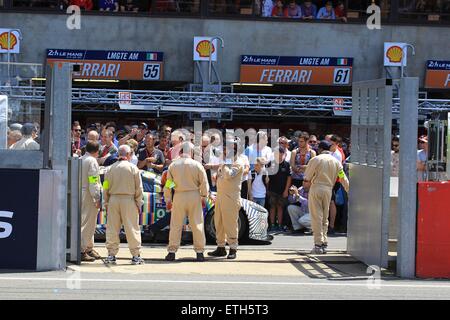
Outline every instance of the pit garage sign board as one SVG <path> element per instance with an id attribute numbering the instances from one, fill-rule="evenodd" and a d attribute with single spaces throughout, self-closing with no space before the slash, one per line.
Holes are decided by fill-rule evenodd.
<path id="1" fill-rule="evenodd" d="M 425 85 L 426 88 L 441 89 L 450 89 L 450 61 L 446 61 L 428 60 L 427 65 Z"/>
<path id="2" fill-rule="evenodd" d="M 350 86 L 352 82 L 352 72 L 353 58 L 341 57 L 301 57 L 279 56 L 266 56 L 245 55 L 241 56 L 240 83 L 271 84 L 286 84 L 309 85 L 336 86 Z"/>
<path id="3" fill-rule="evenodd" d="M 59 62 L 71 62 L 81 65 L 80 72 L 74 73 L 73 77 L 77 79 L 92 79 L 115 80 L 136 80 L 157 81 L 163 79 L 163 52 L 121 51 L 98 51 L 76 50 L 54 49 L 47 49 L 47 63 L 52 64 Z"/>

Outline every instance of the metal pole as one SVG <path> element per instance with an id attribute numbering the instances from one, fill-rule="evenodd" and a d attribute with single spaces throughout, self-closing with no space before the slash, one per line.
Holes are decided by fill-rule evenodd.
<path id="1" fill-rule="evenodd" d="M 7 65 L 7 70 L 8 82 L 10 79 L 10 58 L 11 36 L 11 32 L 17 32 L 19 35 L 18 41 L 22 39 L 22 35 L 19 29 L 9 29 L 8 34 L 8 42 L 7 57 L 8 67 Z"/>
<path id="2" fill-rule="evenodd" d="M 399 186 L 398 205 L 399 219 L 397 255 L 397 275 L 403 278 L 413 278 L 415 274 L 416 229 L 417 173 L 417 166 L 415 160 L 417 156 L 418 111 L 418 94 L 419 82 L 418 78 L 411 78 L 405 77 L 400 80 L 400 143 L 401 145 L 399 163 Z"/>
<path id="3" fill-rule="evenodd" d="M 220 37 L 215 36 L 217 37 L 213 37 L 210 39 L 209 54 L 209 65 L 208 76 L 209 84 L 211 84 L 211 80 L 212 62 L 212 53 L 213 41 L 217 39 L 218 41 L 219 39 L 221 43 L 221 47 L 224 48 L 224 40 Z"/>
<path id="4" fill-rule="evenodd" d="M 409 44 L 405 44 L 402 48 L 403 57 L 401 65 L 401 77 L 402 79 L 405 75 L 404 74 L 404 70 L 406 59 L 408 52 L 408 47 L 411 47 L 412 51 L 412 54 L 414 57 L 415 53 L 415 47 L 413 45 Z"/>
<path id="5" fill-rule="evenodd" d="M 10 40 L 11 30 L 9 30 L 8 33 L 8 43 L 7 60 L 7 78 L 9 82 L 10 76 Z"/>

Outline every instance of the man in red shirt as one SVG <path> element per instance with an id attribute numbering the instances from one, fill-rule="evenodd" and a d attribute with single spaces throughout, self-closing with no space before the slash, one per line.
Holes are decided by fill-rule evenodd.
<path id="1" fill-rule="evenodd" d="M 93 9 L 93 4 L 92 0 L 71 0 L 70 3 L 71 5 L 75 5 L 79 7 L 81 8 L 79 9 L 85 9 L 83 10 L 89 11 Z"/>
<path id="2" fill-rule="evenodd" d="M 337 20 L 341 20 L 343 22 L 347 22 L 347 13 L 345 9 L 345 7 L 343 1 L 339 1 L 337 4 L 336 8 L 334 9 L 335 11 L 335 15 Z"/>

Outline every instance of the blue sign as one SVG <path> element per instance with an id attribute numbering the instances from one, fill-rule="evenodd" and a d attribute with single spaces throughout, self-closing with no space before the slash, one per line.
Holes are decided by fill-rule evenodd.
<path id="1" fill-rule="evenodd" d="M 156 61 L 163 62 L 163 52 L 159 52 L 147 51 L 144 52 L 140 51 L 130 51 L 110 50 L 106 51 L 96 50 L 82 50 L 60 49 L 47 49 L 47 59 L 68 60 L 89 60 L 124 61 Z"/>
<path id="2" fill-rule="evenodd" d="M 282 56 L 270 56 L 248 55 L 241 55 L 241 65 L 251 65 L 274 66 L 310 66 L 314 67 L 337 66 L 353 66 L 353 58 L 343 57 L 304 57 Z"/>
<path id="3" fill-rule="evenodd" d="M 432 60 L 428 60 L 427 63 L 427 69 L 434 70 L 450 70 L 450 61 L 442 61 Z"/>

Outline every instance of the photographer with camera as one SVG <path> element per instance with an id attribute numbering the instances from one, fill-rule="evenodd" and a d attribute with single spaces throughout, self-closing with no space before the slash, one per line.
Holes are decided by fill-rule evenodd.
<path id="1" fill-rule="evenodd" d="M 293 229 L 291 233 L 299 233 L 311 230 L 311 219 L 309 214 L 308 203 L 308 195 L 310 183 L 304 181 L 302 187 L 298 188 L 294 185 L 290 186 L 288 200 L 289 204 L 287 208 L 292 224 Z"/>

